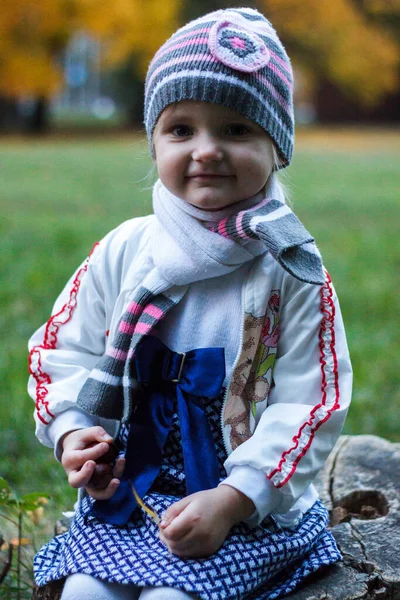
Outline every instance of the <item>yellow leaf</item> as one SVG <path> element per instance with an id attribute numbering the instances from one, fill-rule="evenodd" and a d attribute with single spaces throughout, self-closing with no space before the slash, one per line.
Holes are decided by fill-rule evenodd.
<path id="1" fill-rule="evenodd" d="M 158 47 L 178 26 L 178 18 L 182 5 L 182 0 L 114 0 L 41 0 L 37 2 L 30 0 L 15 0 L 2 3 L 0 25 L 0 95 L 15 97 L 28 95 L 49 97 L 60 90 L 63 80 L 60 54 L 74 34 L 84 31 L 99 41 L 102 47 L 102 68 L 120 63 L 134 53 L 136 70 L 144 76 L 149 61 Z"/>
<path id="2" fill-rule="evenodd" d="M 19 546 L 23 546 L 30 545 L 31 543 L 31 539 L 24 537 L 20 538 L 14 538 L 9 541 L 9 544 L 15 547 Z"/>

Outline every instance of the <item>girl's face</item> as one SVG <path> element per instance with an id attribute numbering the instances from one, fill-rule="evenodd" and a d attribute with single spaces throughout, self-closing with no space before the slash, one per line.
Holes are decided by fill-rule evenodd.
<path id="1" fill-rule="evenodd" d="M 274 164 L 272 141 L 266 132 L 259 126 L 232 109 L 216 104 L 185 100 L 166 108 L 161 115 L 154 132 L 153 138 L 158 175 L 164 185 L 170 192 L 189 203 L 204 210 L 215 211 L 252 197 L 263 189 L 272 171 Z"/>

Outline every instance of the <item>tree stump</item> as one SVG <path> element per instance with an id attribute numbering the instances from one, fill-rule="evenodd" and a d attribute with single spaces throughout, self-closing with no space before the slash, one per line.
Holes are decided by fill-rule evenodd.
<path id="1" fill-rule="evenodd" d="M 288 596 L 288 600 L 400 600 L 400 560 L 398 555 L 400 546 L 400 444 L 394 444 L 375 436 L 364 435 L 360 436 L 342 436 L 339 440 L 317 479 L 316 483 L 321 499 L 330 512 L 332 531 L 345 560 L 329 568 L 303 585 L 295 592 Z"/>
<path id="2" fill-rule="evenodd" d="M 342 552 L 344 560 L 312 576 L 293 593 L 287 596 L 288 600 L 400 600 L 400 560 L 397 555 L 400 550 L 400 444 L 394 444 L 376 436 L 362 435 L 356 436 L 341 436 L 315 483 L 323 502 L 330 512 L 332 532 Z M 59 600 L 62 589 L 62 582 L 54 582 L 50 585 L 34 590 L 32 600 Z"/>

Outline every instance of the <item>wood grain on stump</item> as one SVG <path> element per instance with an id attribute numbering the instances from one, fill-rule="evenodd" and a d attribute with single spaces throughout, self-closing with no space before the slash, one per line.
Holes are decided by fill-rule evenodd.
<path id="1" fill-rule="evenodd" d="M 344 557 L 343 561 L 312 576 L 293 593 L 287 596 L 288 600 L 400 600 L 400 478 L 400 444 L 394 444 L 375 436 L 362 435 L 356 436 L 342 436 L 339 440 L 315 482 L 323 502 L 330 512 L 332 532 Z M 50 585 L 34 590 L 32 600 L 59 600 L 63 582 L 54 582 Z"/>
<path id="2" fill-rule="evenodd" d="M 332 532 L 344 557 L 344 561 L 327 569 L 286 598 L 290 600 L 400 600 L 400 444 L 393 444 L 379 437 L 363 435 L 359 436 L 341 436 L 316 482 L 321 498 L 331 515 Z"/>

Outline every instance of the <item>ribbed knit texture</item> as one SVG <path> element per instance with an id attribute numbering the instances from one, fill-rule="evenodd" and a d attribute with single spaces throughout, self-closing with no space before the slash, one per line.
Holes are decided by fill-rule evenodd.
<path id="1" fill-rule="evenodd" d="M 225 218 L 208 228 L 181 208 L 182 200 L 173 196 L 158 180 L 153 189 L 153 206 L 159 222 L 159 228 L 153 239 L 153 256 L 154 266 L 137 289 L 133 291 L 128 306 L 119 323 L 113 341 L 81 389 L 77 402 L 78 406 L 90 413 L 107 418 L 121 419 L 126 423 L 132 415 L 132 391 L 135 387 L 135 374 L 132 370 L 135 350 L 143 336 L 149 335 L 172 307 L 181 300 L 187 290 L 187 284 L 230 273 L 266 250 L 290 273 L 299 280 L 320 285 L 325 283 L 321 257 L 313 239 L 287 205 L 273 197 L 274 186 L 272 178 L 267 197 L 251 208 Z M 251 252 L 249 246 L 242 246 L 243 240 L 248 241 L 254 240 L 255 253 Z"/>
<path id="2" fill-rule="evenodd" d="M 245 239 L 250 239 L 262 241 L 282 267 L 299 280 L 322 285 L 324 280 L 321 268 L 321 256 L 314 242 L 314 238 L 306 231 L 301 223 L 288 206 L 279 200 L 266 198 L 259 205 L 247 211 L 242 211 L 237 214 L 222 220 L 215 226 L 210 229 L 226 238 L 238 241 Z"/>
<path id="3" fill-rule="evenodd" d="M 129 420 L 132 408 L 131 395 L 132 375 L 130 371 L 131 360 L 136 347 L 140 341 L 167 312 L 175 304 L 172 300 L 145 287 L 141 286 L 134 294 L 126 310 L 119 323 L 118 328 L 111 347 L 105 353 L 79 393 L 77 405 L 88 412 L 106 418 L 119 418 L 123 420 Z"/>
<path id="4" fill-rule="evenodd" d="M 189 23 L 177 31 L 157 52 L 148 69 L 145 91 L 145 123 L 151 151 L 154 128 L 163 110 L 170 104 L 184 100 L 192 100 L 221 104 L 235 110 L 264 128 L 276 144 L 284 168 L 289 164 L 292 156 L 294 139 L 293 90 L 293 76 L 290 61 L 284 48 L 270 22 L 258 11 L 248 8 L 215 11 Z"/>

